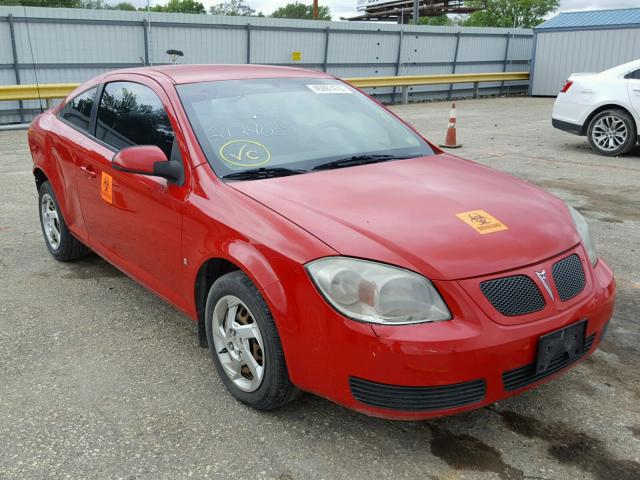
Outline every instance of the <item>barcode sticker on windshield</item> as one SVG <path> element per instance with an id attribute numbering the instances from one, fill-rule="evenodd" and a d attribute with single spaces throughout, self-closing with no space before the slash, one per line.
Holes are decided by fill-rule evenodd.
<path id="1" fill-rule="evenodd" d="M 343 85 L 329 84 L 323 85 L 305 85 L 316 94 L 331 94 L 352 93 L 352 91 L 347 87 Z"/>

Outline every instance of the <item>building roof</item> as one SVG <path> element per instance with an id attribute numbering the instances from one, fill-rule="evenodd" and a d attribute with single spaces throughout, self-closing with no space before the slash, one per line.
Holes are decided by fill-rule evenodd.
<path id="1" fill-rule="evenodd" d="M 568 12 L 564 12 L 548 20 L 535 28 L 536 30 L 549 29 L 573 29 L 575 30 L 608 27 L 631 26 L 636 25 L 640 28 L 640 7 L 633 9 L 620 9 Z"/>

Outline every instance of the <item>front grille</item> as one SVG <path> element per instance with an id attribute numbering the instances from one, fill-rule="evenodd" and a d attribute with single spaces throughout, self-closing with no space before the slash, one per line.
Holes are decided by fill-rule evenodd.
<path id="1" fill-rule="evenodd" d="M 551 362 L 548 369 L 541 373 L 537 373 L 535 363 L 529 365 L 505 372 L 502 374 L 504 388 L 510 391 L 518 389 L 540 380 L 561 370 L 575 362 L 589 351 L 593 343 L 595 334 L 585 339 L 584 349 L 583 352 L 572 360 L 569 360 L 569 356 L 565 353 L 554 358 Z"/>
<path id="2" fill-rule="evenodd" d="M 350 377 L 349 382 L 352 393 L 357 400 L 365 404 L 382 408 L 406 411 L 427 411 L 449 409 L 479 402 L 485 397 L 486 387 L 484 380 L 476 380 L 452 385 L 416 387 L 397 386 L 377 383 L 357 378 Z"/>
<path id="3" fill-rule="evenodd" d="M 530 277 L 523 275 L 518 275 L 481 282 L 480 287 L 482 292 L 491 303 L 502 315 L 509 316 L 518 316 L 533 313 L 544 309 L 545 305 L 544 299 L 539 289 Z"/>
<path id="4" fill-rule="evenodd" d="M 552 265 L 552 274 L 559 296 L 562 301 L 566 301 L 576 296 L 584 290 L 586 283 L 585 275 L 579 255 L 574 254 Z"/>

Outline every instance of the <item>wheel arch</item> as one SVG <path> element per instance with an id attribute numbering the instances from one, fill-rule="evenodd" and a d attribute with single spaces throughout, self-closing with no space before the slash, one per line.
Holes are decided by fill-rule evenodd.
<path id="1" fill-rule="evenodd" d="M 49 179 L 45 172 L 39 167 L 36 167 L 33 169 L 33 173 L 35 181 L 37 191 L 39 191 L 41 186 L 44 182 L 49 181 Z"/>
<path id="2" fill-rule="evenodd" d="M 582 127 L 580 134 L 583 135 L 587 135 L 589 126 L 591 122 L 595 116 L 603 111 L 611 109 L 617 110 L 621 110 L 628 114 L 632 118 L 634 122 L 634 126 L 636 130 L 636 135 L 638 132 L 638 121 L 636 117 L 632 111 L 624 105 L 611 103 L 607 103 L 598 107 L 591 112 L 587 117 Z"/>
<path id="3" fill-rule="evenodd" d="M 205 309 L 208 292 L 215 281 L 225 274 L 242 269 L 239 265 L 227 259 L 219 257 L 213 257 L 204 261 L 199 268 L 196 277 L 194 288 L 194 296 L 197 318 L 197 329 L 198 339 L 201 347 L 208 348 L 208 344 L 205 325 Z"/>

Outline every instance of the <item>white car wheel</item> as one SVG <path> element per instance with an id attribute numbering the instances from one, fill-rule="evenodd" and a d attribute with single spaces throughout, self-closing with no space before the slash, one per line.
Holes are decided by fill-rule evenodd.
<path id="1" fill-rule="evenodd" d="M 611 156 L 616 156 L 624 154 L 631 150 L 635 146 L 637 137 L 635 123 L 628 113 L 621 110 L 606 110 L 594 116 L 589 125 L 588 130 L 588 140 L 593 150 L 602 155 Z"/>

